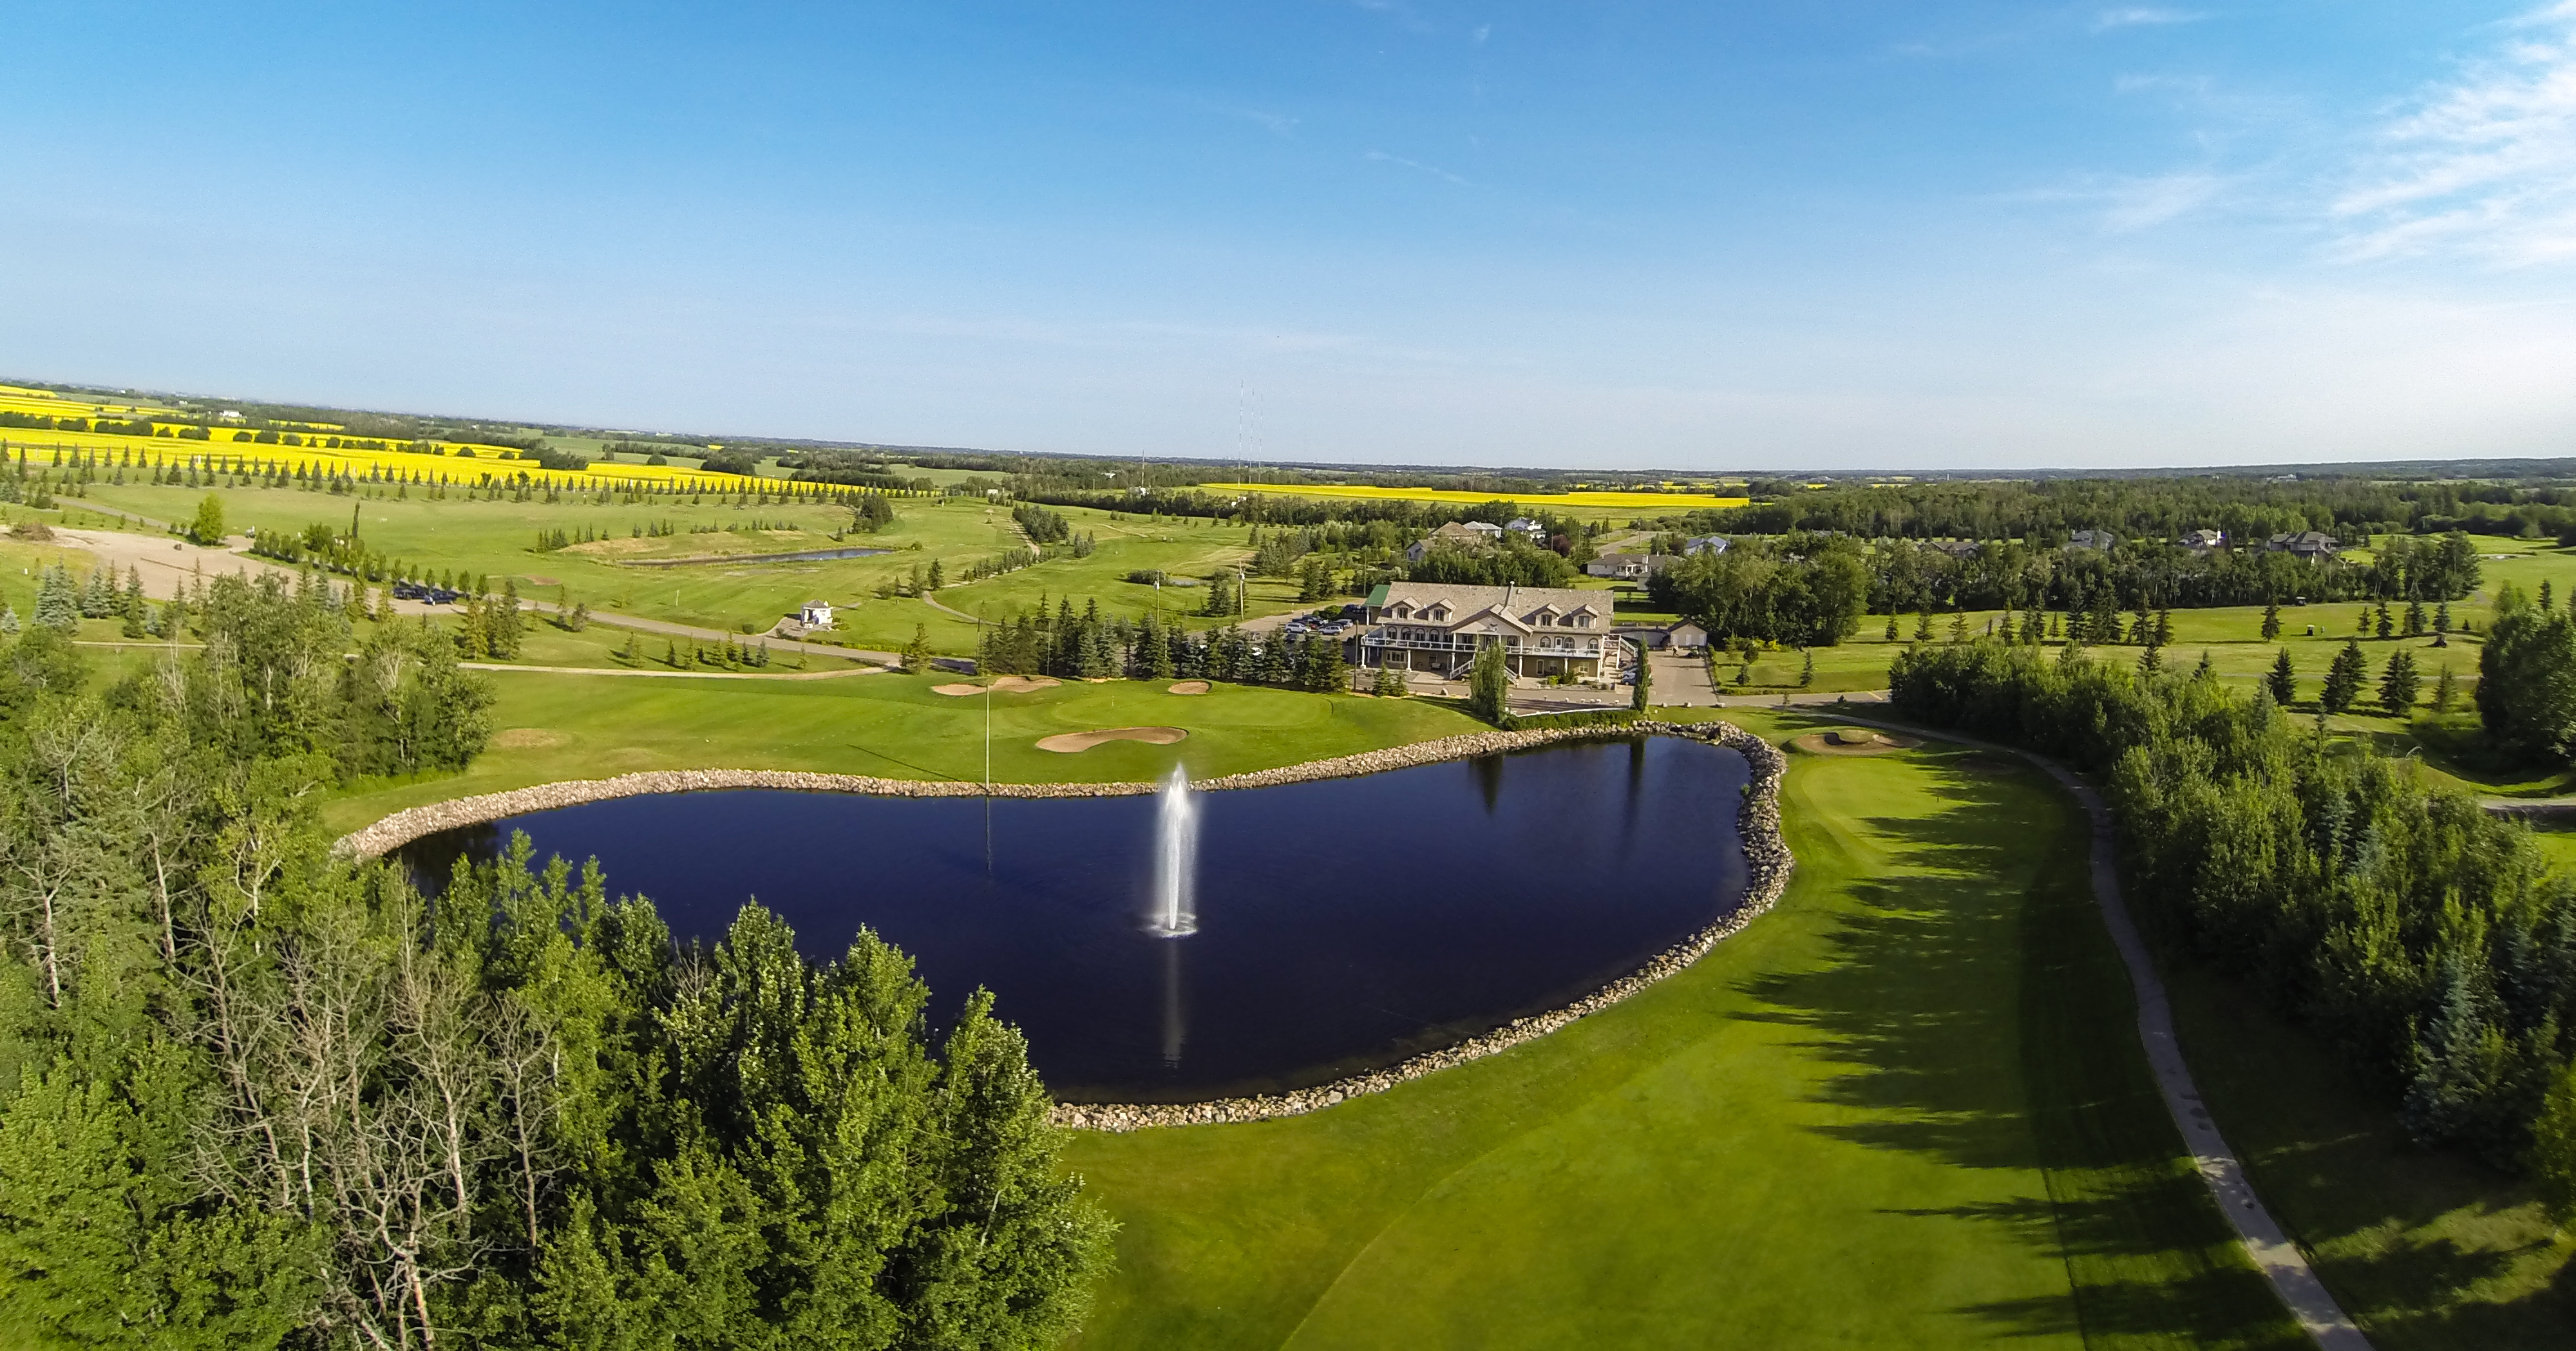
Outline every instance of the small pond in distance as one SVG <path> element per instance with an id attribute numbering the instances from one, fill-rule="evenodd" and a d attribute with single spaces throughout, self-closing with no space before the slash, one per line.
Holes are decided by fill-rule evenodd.
<path id="1" fill-rule="evenodd" d="M 1671 737 L 1591 742 L 1297 785 L 1198 794 L 1197 933 L 1174 939 L 1147 934 L 1157 799 L 906 799 L 779 791 L 733 791 L 627 798 L 532 814 L 425 838 L 399 853 L 433 886 L 460 853 L 493 856 L 514 829 L 529 832 L 539 856 L 598 857 L 613 891 L 648 894 L 681 939 L 717 940 L 744 900 L 755 896 L 793 926 L 810 957 L 836 957 L 863 923 L 913 955 L 943 1019 L 979 984 L 995 991 L 998 1015 L 1023 1027 L 1049 1088 L 1066 1101 L 1179 1101 L 1305 1086 L 1392 1063 L 1579 997 L 1732 910 L 1746 885 L 1734 818 L 1749 770 L 1736 752 Z"/>

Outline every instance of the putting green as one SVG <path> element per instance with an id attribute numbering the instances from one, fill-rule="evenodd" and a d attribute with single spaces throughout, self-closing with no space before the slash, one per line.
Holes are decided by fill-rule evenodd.
<path id="1" fill-rule="evenodd" d="M 1085 1347 L 1931 1346 L 1979 1343 L 2299 1346 L 2301 1341 L 2190 1171 L 2137 1051 L 2126 985 L 2086 890 L 2081 816 L 2037 775 L 1935 745 L 1875 757 L 1795 755 L 1783 802 L 1800 871 L 1781 907 L 1692 969 L 1605 1013 L 1510 1052 L 1301 1119 L 1081 1137 L 1070 1158 L 1121 1224 L 1119 1263 L 1079 1344 Z M 1775 736 L 1806 727 L 1759 717 L 1746 721 Z"/>

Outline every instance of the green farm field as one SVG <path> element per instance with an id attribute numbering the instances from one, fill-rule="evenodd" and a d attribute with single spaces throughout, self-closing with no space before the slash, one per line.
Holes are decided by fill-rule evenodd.
<path id="1" fill-rule="evenodd" d="M 1069 1159 L 1122 1224 L 1118 1263 L 1080 1347 L 1571 1346 L 2298 1346 L 2304 1342 L 2244 1257 L 2185 1159 L 2136 1047 L 2127 985 L 2085 885 L 2085 827 L 2074 805 L 2035 771 L 1937 746 L 1870 758 L 1794 755 L 1783 806 L 1799 869 L 1783 905 L 1686 972 L 1598 1015 L 1515 1050 L 1298 1119 L 1078 1137 Z M 1757 712 L 1743 721 L 1776 737 L 1810 724 Z"/>

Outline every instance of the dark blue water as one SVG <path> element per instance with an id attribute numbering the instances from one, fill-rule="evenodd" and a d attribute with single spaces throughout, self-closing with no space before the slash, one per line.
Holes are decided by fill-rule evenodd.
<path id="1" fill-rule="evenodd" d="M 1201 794 L 1197 934 L 1164 940 L 1143 933 L 1156 815 L 1154 799 L 920 800 L 753 790 L 623 799 L 529 815 L 424 839 L 403 851 L 415 867 L 440 877 L 460 850 L 489 856 L 512 829 L 528 831 L 540 855 L 598 856 L 614 891 L 647 893 L 681 937 L 719 938 L 745 898 L 756 897 L 792 924 L 809 956 L 832 958 L 865 923 L 914 956 L 943 1018 L 978 984 L 996 992 L 998 1013 L 1026 1030 L 1034 1063 L 1058 1096 L 1075 1101 L 1170 1101 L 1308 1085 L 1387 1064 L 1580 996 L 1732 909 L 1744 890 L 1744 864 L 1733 824 L 1747 766 L 1733 751 L 1662 737 L 1575 745 L 1301 785 Z"/>

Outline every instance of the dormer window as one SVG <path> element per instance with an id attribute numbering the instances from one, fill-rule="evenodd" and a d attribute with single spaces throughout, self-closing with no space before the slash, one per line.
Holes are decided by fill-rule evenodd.
<path id="1" fill-rule="evenodd" d="M 1399 602 L 1389 608 L 1389 615 L 1399 619 L 1409 618 L 1412 613 L 1412 608 L 1408 603 Z"/>

